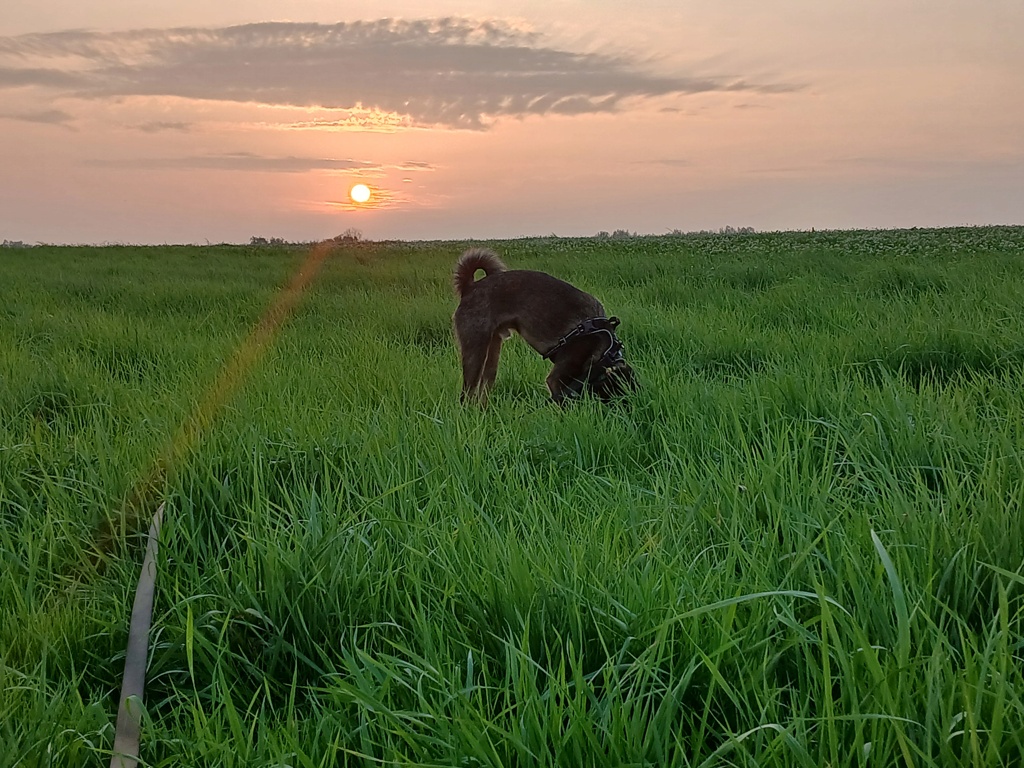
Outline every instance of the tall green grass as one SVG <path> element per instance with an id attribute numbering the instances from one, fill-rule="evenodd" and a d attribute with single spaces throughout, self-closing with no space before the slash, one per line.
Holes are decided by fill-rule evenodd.
<path id="1" fill-rule="evenodd" d="M 518 340 L 509 341 L 487 411 L 458 406 L 459 370 L 451 333 L 450 268 L 465 243 L 359 244 L 333 252 L 304 300 L 199 441 L 158 477 L 159 495 L 167 499 L 141 754 L 151 765 L 606 765 L 757 766 L 1018 765 L 1024 760 L 1024 634 L 1021 617 L 1024 564 L 1024 228 L 637 238 L 625 241 L 539 239 L 492 243 L 512 266 L 547 270 L 594 293 L 623 321 L 621 335 L 644 388 L 625 408 L 584 401 L 562 411 L 546 402 L 544 363 Z M 260 317 L 307 256 L 303 249 L 208 248 L 41 248 L 0 254 L 0 736 L 2 765 L 99 765 L 108 761 L 131 601 L 147 522 L 137 488 Z"/>

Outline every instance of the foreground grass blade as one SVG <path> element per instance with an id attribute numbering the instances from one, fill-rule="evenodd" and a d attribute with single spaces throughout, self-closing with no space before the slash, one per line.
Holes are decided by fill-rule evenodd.
<path id="1" fill-rule="evenodd" d="M 138 764 L 141 725 L 144 703 L 144 693 L 150 629 L 157 571 L 157 559 L 160 533 L 165 505 L 161 503 L 154 514 L 148 534 L 147 545 L 132 609 L 129 636 L 120 695 L 115 740 L 110 764 L 111 768 L 133 768 Z"/>
<path id="2" fill-rule="evenodd" d="M 885 570 L 890 586 L 897 625 L 896 659 L 901 668 L 906 666 L 909 660 L 911 648 L 910 617 L 902 583 L 894 565 L 885 548 L 875 531 L 871 530 L 870 534 L 872 541 Z"/>

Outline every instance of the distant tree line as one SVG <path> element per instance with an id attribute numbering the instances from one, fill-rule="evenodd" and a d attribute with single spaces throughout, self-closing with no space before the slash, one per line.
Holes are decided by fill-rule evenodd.
<path id="1" fill-rule="evenodd" d="M 249 245 L 255 247 L 269 247 L 291 245 L 301 245 L 301 243 L 291 243 L 283 238 L 275 237 L 268 238 L 260 236 L 252 236 L 249 241 Z M 345 231 L 328 240 L 337 243 L 351 243 L 364 242 L 364 237 L 360 230 L 353 228 L 348 228 Z"/>
<path id="2" fill-rule="evenodd" d="M 669 236 L 705 235 L 730 235 L 753 234 L 757 231 L 752 227 L 738 227 L 726 226 L 717 230 L 709 230 L 685 231 L 678 229 L 674 229 L 669 232 Z M 622 229 L 617 229 L 612 232 L 602 231 L 598 232 L 594 237 L 597 239 L 605 239 L 620 240 L 644 236 L 637 233 Z"/>

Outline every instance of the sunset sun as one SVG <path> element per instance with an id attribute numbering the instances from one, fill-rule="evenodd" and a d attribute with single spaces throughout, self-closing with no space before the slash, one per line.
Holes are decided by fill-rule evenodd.
<path id="1" fill-rule="evenodd" d="M 350 197 L 354 202 L 362 204 L 368 202 L 371 196 L 371 190 L 367 185 L 359 183 L 353 186 L 350 191 Z"/>

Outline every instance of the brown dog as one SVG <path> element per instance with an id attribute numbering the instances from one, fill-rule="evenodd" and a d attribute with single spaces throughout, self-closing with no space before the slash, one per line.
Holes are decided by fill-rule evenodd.
<path id="1" fill-rule="evenodd" d="M 476 248 L 465 251 L 456 263 L 454 274 L 454 288 L 460 303 L 453 316 L 453 325 L 461 356 L 463 372 L 462 400 L 476 399 L 483 404 L 495 379 L 502 342 L 514 331 L 554 366 L 546 380 L 552 398 L 557 402 L 580 395 L 586 388 L 605 402 L 636 388 L 634 373 L 624 359 L 621 343 L 615 334 L 619 319 L 606 317 L 603 306 L 596 298 L 546 273 L 524 270 L 509 270 L 492 250 Z M 476 282 L 475 275 L 479 269 L 487 276 Z"/>

